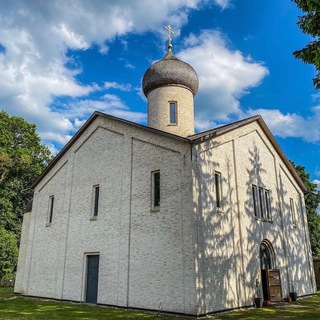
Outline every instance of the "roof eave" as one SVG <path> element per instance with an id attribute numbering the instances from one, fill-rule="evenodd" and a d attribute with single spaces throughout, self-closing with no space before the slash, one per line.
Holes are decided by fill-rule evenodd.
<path id="1" fill-rule="evenodd" d="M 284 162 L 290 172 L 304 193 L 308 190 L 294 168 L 283 152 L 273 135 L 260 115 L 257 115 L 216 129 L 212 129 L 199 134 L 192 135 L 186 138 L 153 128 L 145 126 L 113 116 L 96 111 L 90 117 L 64 147 L 55 157 L 44 171 L 40 175 L 31 186 L 30 188 L 33 189 L 39 184 L 44 177 L 54 166 L 71 147 L 91 124 L 99 116 L 121 122 L 151 132 L 165 136 L 172 139 L 193 144 L 201 143 L 213 137 L 218 136 L 237 129 L 250 123 L 257 121 Z"/>
<path id="2" fill-rule="evenodd" d="M 266 134 L 276 150 L 283 161 L 287 167 L 287 168 L 294 178 L 303 192 L 307 192 L 307 188 L 293 166 L 284 153 L 276 140 L 268 127 L 262 118 L 261 116 L 257 121 L 263 129 Z"/>
<path id="3" fill-rule="evenodd" d="M 304 193 L 308 190 L 305 185 L 297 173 L 295 169 L 288 159 L 284 153 L 276 140 L 268 127 L 260 115 L 255 115 L 255 116 L 230 124 L 214 129 L 209 130 L 202 133 L 193 135 L 188 137 L 192 144 L 196 144 L 201 143 L 207 140 L 212 138 L 232 131 L 249 124 L 250 123 L 257 121 L 265 133 L 282 160 L 285 164 L 287 168 L 294 178 Z"/>
<path id="4" fill-rule="evenodd" d="M 33 183 L 29 188 L 34 189 L 38 185 L 45 176 L 63 156 L 71 147 L 91 124 L 96 118 L 100 116 L 100 117 L 107 118 L 127 124 L 153 133 L 168 137 L 168 138 L 183 142 L 188 142 L 190 141 L 186 138 L 179 136 L 163 131 L 153 128 L 145 126 L 126 120 L 113 116 L 97 111 L 95 111 L 90 117 L 69 141 L 54 158 L 43 172 L 39 176 Z"/>

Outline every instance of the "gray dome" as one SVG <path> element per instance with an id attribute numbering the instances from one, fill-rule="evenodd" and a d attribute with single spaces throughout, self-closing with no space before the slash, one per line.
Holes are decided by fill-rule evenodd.
<path id="1" fill-rule="evenodd" d="M 192 92 L 195 97 L 198 90 L 198 77 L 194 69 L 188 64 L 180 60 L 175 57 L 170 49 L 169 50 L 165 57 L 161 60 L 155 63 L 148 68 L 144 75 L 142 83 L 143 91 L 146 97 L 150 91 L 158 87 L 169 85 L 178 85 L 186 87 Z"/>

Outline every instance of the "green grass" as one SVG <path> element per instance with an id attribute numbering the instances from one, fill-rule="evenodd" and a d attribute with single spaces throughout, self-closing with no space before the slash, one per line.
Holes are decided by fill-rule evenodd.
<path id="1" fill-rule="evenodd" d="M 69 319 L 81 320 L 92 319 L 118 319 L 123 320 L 127 319 L 132 320 L 136 319 L 149 320 L 157 319 L 162 320 L 166 319 L 171 320 L 185 320 L 190 318 L 165 315 L 120 309 L 115 308 L 90 306 L 85 304 L 64 302 L 42 299 L 29 298 L 13 295 L 13 288 L 8 288 L 0 287 L 0 319 L 31 320 L 42 320 L 58 319 L 62 320 Z"/>
<path id="2" fill-rule="evenodd" d="M 315 320 L 320 319 L 320 292 L 318 292 L 317 296 L 305 298 L 298 299 L 298 301 L 290 303 L 281 303 L 259 309 L 253 308 L 217 315 L 212 319 L 219 320 L 232 320 L 236 319 L 255 320 L 284 320 L 288 319 L 299 320 Z"/>
<path id="3" fill-rule="evenodd" d="M 14 295 L 12 288 L 6 288 L 0 287 L 0 319 L 30 320 L 71 319 L 81 320 L 90 319 L 127 319 L 131 320 L 136 319 L 155 319 L 182 320 L 191 319 L 187 317 L 163 315 L 152 313 L 147 313 L 107 307 L 96 307 L 83 304 L 62 302 L 42 299 L 28 298 Z M 284 303 L 259 309 L 253 308 L 226 313 L 210 317 L 210 319 L 217 320 L 230 320 L 235 319 L 258 320 L 274 320 L 297 319 L 301 320 L 316 319 L 320 319 L 320 293 L 314 297 L 300 299 L 296 302 L 288 304 Z"/>

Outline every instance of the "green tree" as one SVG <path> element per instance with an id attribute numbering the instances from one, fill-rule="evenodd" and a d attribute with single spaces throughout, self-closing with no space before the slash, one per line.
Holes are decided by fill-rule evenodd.
<path id="1" fill-rule="evenodd" d="M 9 272 L 15 269 L 17 257 L 18 243 L 20 238 L 23 209 L 32 198 L 33 191 L 29 189 L 31 184 L 44 169 L 52 158 L 49 149 L 41 143 L 40 137 L 36 134 L 36 126 L 27 122 L 23 118 L 12 116 L 11 118 L 6 112 L 2 111 L 0 113 L 0 231 L 0 243 L 7 240 L 9 248 L 4 249 L 7 255 L 6 262 L 0 263 L 0 277 Z M 5 263 L 10 262 L 10 267 Z M 0 250 L 4 250 L 2 246 Z M 4 258 L 1 255 L 0 259 Z"/>
<path id="2" fill-rule="evenodd" d="M 4 227 L 0 226 L 0 280 L 7 275 L 12 276 L 14 272 L 17 261 L 18 253 L 18 248 L 16 236 L 11 232 L 6 231 Z"/>
<path id="3" fill-rule="evenodd" d="M 304 183 L 308 191 L 305 194 L 305 201 L 309 230 L 312 253 L 315 256 L 320 256 L 320 216 L 317 212 L 317 208 L 319 207 L 320 203 L 320 192 L 317 188 L 317 184 L 310 182 L 310 174 L 305 172 L 305 167 L 298 165 L 297 166 L 292 162 L 297 172 L 301 179 Z"/>
<path id="4" fill-rule="evenodd" d="M 320 30 L 320 0 L 291 0 L 296 3 L 299 8 L 306 14 L 298 17 L 298 25 L 303 32 L 303 33 L 311 35 L 314 39 L 314 40 L 310 42 L 302 49 L 298 50 L 293 53 L 296 58 L 300 59 L 306 63 L 313 64 L 315 67 L 317 72 L 316 76 L 313 80 L 314 86 L 318 89 L 320 89 Z"/>

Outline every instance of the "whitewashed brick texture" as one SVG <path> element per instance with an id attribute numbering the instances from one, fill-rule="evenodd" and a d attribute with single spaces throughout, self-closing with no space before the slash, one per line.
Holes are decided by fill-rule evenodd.
<path id="1" fill-rule="evenodd" d="M 164 87 L 157 88 L 151 91 L 148 95 L 148 126 L 164 131 L 184 137 L 194 134 L 194 101 L 192 92 L 184 87 L 172 86 L 162 86 Z M 177 125 L 170 124 L 169 102 L 177 102 Z"/>
<path id="2" fill-rule="evenodd" d="M 257 121 L 232 131 L 191 146 L 188 141 L 182 141 L 113 119 L 99 116 L 90 125 L 36 187 L 32 212 L 25 214 L 15 291 L 28 295 L 79 301 L 85 301 L 86 254 L 100 254 L 98 303 L 128 307 L 177 312 L 195 315 L 252 305 L 256 278 L 260 277 L 259 247 L 262 241 L 268 239 L 275 250 L 275 265 L 281 272 L 283 296 L 287 294 L 289 280 L 294 280 L 299 296 L 315 293 L 315 285 L 302 191 L 291 175 Z M 255 219 L 252 200 L 251 187 L 253 183 L 266 188 L 270 191 L 272 212 L 272 223 Z M 151 210 L 151 171 L 160 170 L 161 184 L 161 203 L 159 212 Z M 216 209 L 213 174 L 216 170 L 222 175 L 222 210 Z M 92 219 L 93 185 L 100 185 L 99 211 L 97 219 Z M 54 210 L 52 223 L 48 227 L 49 198 L 54 195 Z M 298 226 L 293 226 L 290 210 L 290 197 L 294 200 Z"/>

